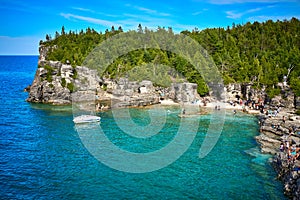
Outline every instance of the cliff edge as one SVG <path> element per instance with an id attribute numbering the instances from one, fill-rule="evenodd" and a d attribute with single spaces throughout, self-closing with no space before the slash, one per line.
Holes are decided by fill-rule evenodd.
<path id="1" fill-rule="evenodd" d="M 170 99 L 176 102 L 182 103 L 189 102 L 194 102 L 200 98 L 197 92 L 197 84 L 185 82 L 181 83 L 173 83 L 170 87 L 165 88 L 154 86 L 152 82 L 148 80 L 144 80 L 139 82 L 135 81 L 130 81 L 126 78 L 112 79 L 106 79 L 97 75 L 97 71 L 88 68 L 84 66 L 73 66 L 68 63 L 64 64 L 58 61 L 50 61 L 46 60 L 47 51 L 51 51 L 51 48 L 41 45 L 39 49 L 40 54 L 38 63 L 38 67 L 31 86 L 25 89 L 29 92 L 28 102 L 53 104 L 54 105 L 64 105 L 72 103 L 72 94 L 78 91 L 84 91 L 88 93 L 92 92 L 94 95 L 97 102 L 97 109 L 100 110 L 104 108 L 136 106 L 145 106 L 160 103 L 161 100 L 166 99 Z"/>

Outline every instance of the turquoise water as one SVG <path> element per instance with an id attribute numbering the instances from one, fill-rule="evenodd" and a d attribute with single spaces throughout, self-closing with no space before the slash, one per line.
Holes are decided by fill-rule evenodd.
<path id="1" fill-rule="evenodd" d="M 192 144 L 180 158 L 168 166 L 159 170 L 147 173 L 133 174 L 112 169 L 95 159 L 83 145 L 72 121 L 72 107 L 57 107 L 35 104 L 30 104 L 24 101 L 28 95 L 22 91 L 33 79 L 37 64 L 37 56 L 13 57 L 0 56 L 0 99 L 2 103 L 0 117 L 0 199 L 154 199 L 286 199 L 282 194 L 282 184 L 275 179 L 276 175 L 267 161 L 269 156 L 260 154 L 254 138 L 258 133 L 257 121 L 255 117 L 239 113 L 235 116 L 230 113 L 226 114 L 226 121 L 221 136 L 212 151 L 203 159 L 198 158 L 199 150 L 207 131 L 209 122 L 209 115 L 198 117 L 199 128 Z M 149 138 L 135 138 L 123 133 L 117 125 L 111 112 L 98 113 L 102 117 L 100 126 L 111 141 L 122 149 L 134 152 L 149 152 L 160 149 L 173 139 L 179 126 L 180 120 L 177 115 L 181 109 L 174 107 L 168 107 L 169 112 L 166 123 L 158 134 Z M 151 108 L 131 109 L 130 114 L 134 122 L 140 125 L 146 125 L 150 122 L 148 113 L 150 109 L 155 109 L 155 114 L 160 115 L 160 109 Z M 120 123 L 126 124 L 126 119 L 121 119 Z M 141 131 L 133 127 L 132 131 L 137 132 Z"/>

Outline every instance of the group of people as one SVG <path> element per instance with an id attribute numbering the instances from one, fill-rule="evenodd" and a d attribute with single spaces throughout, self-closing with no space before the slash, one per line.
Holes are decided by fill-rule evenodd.
<path id="1" fill-rule="evenodd" d="M 294 162 L 299 157 L 300 153 L 300 147 L 299 145 L 295 145 L 297 144 L 292 140 L 291 142 L 287 141 L 281 143 L 280 146 L 280 150 L 281 152 L 285 152 L 287 155 L 289 163 L 290 162 Z"/>
<path id="2" fill-rule="evenodd" d="M 276 108 L 272 110 L 272 109 L 267 110 L 265 113 L 267 116 L 271 118 L 272 117 L 276 117 L 280 111 L 280 107 L 276 107 Z M 283 120 L 285 120 L 284 118 Z"/>

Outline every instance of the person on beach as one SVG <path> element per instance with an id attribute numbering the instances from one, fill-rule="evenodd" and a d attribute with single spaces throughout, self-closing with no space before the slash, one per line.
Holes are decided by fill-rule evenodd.
<path id="1" fill-rule="evenodd" d="M 280 147 L 280 152 L 284 152 L 284 144 L 285 143 L 281 142 Z"/>
<path id="2" fill-rule="evenodd" d="M 289 141 L 286 141 L 286 145 L 285 145 L 287 150 L 289 150 Z"/>
<path id="3" fill-rule="evenodd" d="M 295 144 L 293 145 L 292 146 L 289 150 L 288 153 L 288 159 L 289 157 L 288 161 L 292 161 L 293 162 L 298 158 L 299 154 L 297 151 L 296 145 Z"/>

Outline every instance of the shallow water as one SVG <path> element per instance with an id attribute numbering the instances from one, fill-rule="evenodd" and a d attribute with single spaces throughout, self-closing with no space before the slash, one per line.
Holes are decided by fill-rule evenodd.
<path id="1" fill-rule="evenodd" d="M 30 104 L 24 101 L 28 95 L 22 91 L 33 79 L 37 64 L 37 57 L 28 56 L 24 57 L 6 57 L 0 56 L 0 99 L 2 103 L 0 117 L 0 199 L 7 199 L 116 199 L 148 199 L 152 198 L 165 199 L 169 198 L 216 199 L 286 199 L 282 194 L 282 184 L 275 179 L 276 175 L 267 161 L 269 156 L 260 154 L 254 136 L 258 134 L 258 127 L 256 118 L 248 115 L 227 113 L 226 120 L 222 133 L 216 145 L 208 155 L 200 160 L 199 155 L 199 149 L 203 142 L 208 127 L 210 115 L 202 116 L 195 119 L 187 119 L 186 123 L 198 123 L 197 133 L 191 145 L 183 155 L 173 163 L 164 168 L 153 172 L 133 174 L 112 169 L 95 159 L 83 145 L 74 125 L 71 107 L 57 107 L 35 104 Z M 124 150 L 139 153 L 145 153 L 160 149 L 169 143 L 176 135 L 180 121 L 178 117 L 180 109 L 176 107 L 166 107 L 169 112 L 154 107 L 143 109 L 130 109 L 130 114 L 133 123 L 144 126 L 150 123 L 149 110 L 155 117 L 166 116 L 166 123 L 162 124 L 164 117 L 157 121 L 149 130 L 154 132 L 160 130 L 158 134 L 148 138 L 137 138 L 124 133 L 118 126 L 122 124 L 127 125 L 130 121 L 120 115 L 117 121 L 111 112 L 98 113 L 102 117 L 100 125 L 107 137 L 116 145 Z M 132 126 L 128 129 L 135 134 L 143 133 L 142 129 Z M 116 121 L 120 123 L 117 127 Z"/>

